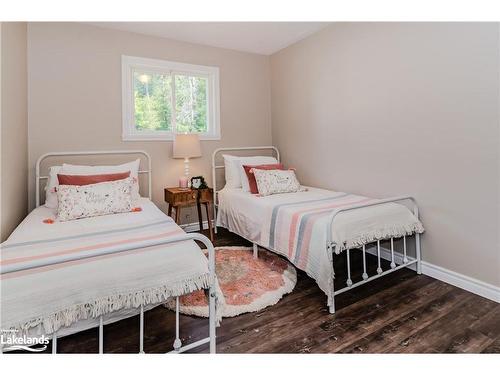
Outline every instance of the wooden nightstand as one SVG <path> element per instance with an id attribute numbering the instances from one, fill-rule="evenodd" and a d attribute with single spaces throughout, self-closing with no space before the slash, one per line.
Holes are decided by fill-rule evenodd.
<path id="1" fill-rule="evenodd" d="M 177 224 L 179 224 L 181 208 L 196 205 L 197 209 L 199 225 L 201 230 L 203 229 L 201 205 L 204 205 L 206 210 L 208 225 L 211 240 L 213 243 L 213 233 L 210 214 L 211 210 L 210 205 L 213 201 L 213 189 L 209 188 L 203 189 L 184 189 L 176 187 L 164 189 L 164 200 L 169 204 L 168 209 L 168 215 L 172 217 L 172 209 L 175 209 L 175 220 Z"/>

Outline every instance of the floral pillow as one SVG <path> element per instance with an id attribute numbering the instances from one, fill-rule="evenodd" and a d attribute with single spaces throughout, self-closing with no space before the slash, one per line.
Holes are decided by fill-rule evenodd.
<path id="1" fill-rule="evenodd" d="M 302 187 L 297 179 L 294 170 L 264 170 L 253 168 L 252 170 L 255 176 L 256 181 L 259 194 L 263 196 L 274 194 L 287 193 L 305 191 L 306 189 Z"/>
<path id="2" fill-rule="evenodd" d="M 58 202 L 59 202 L 57 216 L 60 221 L 65 221 L 77 219 L 131 211 L 132 203 L 132 196 L 133 178 L 130 177 L 125 179 L 114 181 L 81 186 L 71 185 L 59 185 L 57 190 Z"/>

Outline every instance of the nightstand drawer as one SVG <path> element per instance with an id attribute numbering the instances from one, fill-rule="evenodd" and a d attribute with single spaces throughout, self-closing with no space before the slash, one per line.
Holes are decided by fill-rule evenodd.
<path id="1" fill-rule="evenodd" d="M 197 198 L 197 191 L 191 190 L 182 191 L 182 190 L 165 189 L 165 201 L 173 205 L 189 205 L 196 204 Z"/>
<path id="2" fill-rule="evenodd" d="M 200 195 L 199 198 L 200 202 L 212 202 L 213 200 L 213 189 L 209 188 L 205 189 L 198 190 Z"/>

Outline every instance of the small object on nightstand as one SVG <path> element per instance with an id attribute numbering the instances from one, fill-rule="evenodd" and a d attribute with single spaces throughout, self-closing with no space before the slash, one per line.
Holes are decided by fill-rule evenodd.
<path id="1" fill-rule="evenodd" d="M 168 205 L 168 215 L 172 217 L 172 209 L 175 209 L 175 221 L 179 225 L 181 208 L 197 205 L 197 209 L 199 225 L 201 230 L 203 229 L 201 205 L 205 206 L 211 242 L 213 242 L 212 220 L 210 216 L 211 210 L 210 205 L 213 201 L 213 190 L 210 188 L 190 189 L 186 189 L 178 187 L 164 188 L 164 198 Z"/>
<path id="2" fill-rule="evenodd" d="M 203 176 L 197 176 L 191 178 L 191 188 L 196 189 L 207 189 L 208 187 Z"/>
<path id="3" fill-rule="evenodd" d="M 184 176 L 179 178 L 179 188 L 181 188 L 185 190 L 188 189 L 188 178 Z"/>

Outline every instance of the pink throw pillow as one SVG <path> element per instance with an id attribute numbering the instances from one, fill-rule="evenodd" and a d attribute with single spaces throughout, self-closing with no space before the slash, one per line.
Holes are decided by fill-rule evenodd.
<path id="1" fill-rule="evenodd" d="M 258 194 L 258 190 L 256 181 L 255 176 L 251 171 L 253 169 L 270 170 L 274 170 L 278 169 L 280 170 L 284 170 L 284 168 L 283 164 L 279 163 L 277 164 L 268 164 L 251 166 L 247 165 L 243 165 L 249 184 L 250 192 L 253 194 Z"/>

